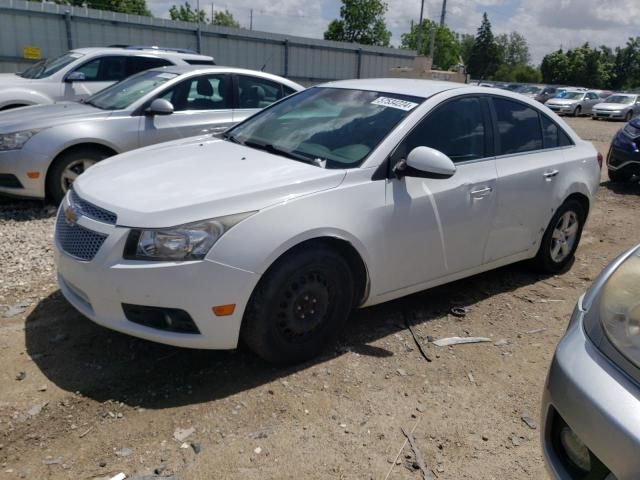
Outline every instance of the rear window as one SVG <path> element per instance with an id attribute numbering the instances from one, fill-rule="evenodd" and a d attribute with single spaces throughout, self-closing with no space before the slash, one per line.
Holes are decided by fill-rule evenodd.
<path id="1" fill-rule="evenodd" d="M 538 111 L 522 103 L 501 98 L 494 98 L 493 102 L 496 113 L 500 148 L 499 154 L 506 155 L 539 150 L 543 148 L 543 142 Z"/>
<path id="2" fill-rule="evenodd" d="M 573 145 L 573 143 L 569 137 L 564 131 L 564 130 L 547 117 L 545 115 L 541 115 L 543 135 L 544 148 L 554 148 Z"/>

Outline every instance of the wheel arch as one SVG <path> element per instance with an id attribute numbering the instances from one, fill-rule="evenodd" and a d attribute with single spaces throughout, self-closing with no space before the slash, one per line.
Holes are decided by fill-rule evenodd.
<path id="1" fill-rule="evenodd" d="M 89 142 L 83 142 L 65 146 L 64 148 L 57 152 L 48 164 L 45 179 L 45 192 L 47 196 L 49 195 L 48 186 L 49 185 L 52 168 L 62 156 L 70 152 L 87 148 L 97 150 L 104 153 L 108 156 L 113 156 L 118 154 L 119 152 L 109 145 L 93 141 Z"/>
<path id="2" fill-rule="evenodd" d="M 580 192 L 574 192 L 567 196 L 563 203 L 564 203 L 570 200 L 575 200 L 581 204 L 585 211 L 585 221 L 588 216 L 590 208 L 590 200 L 588 196 Z"/>
<path id="3" fill-rule="evenodd" d="M 369 294 L 370 288 L 370 277 L 368 268 L 363 256 L 354 243 L 342 237 L 333 235 L 321 235 L 299 240 L 292 245 L 288 245 L 285 249 L 275 256 L 264 271 L 261 278 L 271 269 L 275 267 L 281 260 L 295 251 L 306 248 L 321 247 L 332 249 L 337 252 L 347 261 L 354 276 L 354 305 L 359 306 L 364 303 Z"/>

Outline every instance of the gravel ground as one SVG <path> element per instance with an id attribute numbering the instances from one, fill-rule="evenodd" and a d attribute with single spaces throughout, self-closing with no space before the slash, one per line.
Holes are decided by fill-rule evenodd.
<path id="1" fill-rule="evenodd" d="M 546 372 L 556 344 L 564 330 L 575 301 L 605 264 L 637 241 L 640 185 L 610 185 L 605 175 L 573 266 L 566 274 L 548 277 L 534 274 L 520 263 L 355 313 L 338 347 L 317 360 L 295 367 L 276 370 L 244 350 L 221 352 L 183 350 L 138 340 L 100 328 L 73 311 L 56 289 L 51 253 L 54 208 L 35 202 L 0 200 L 0 423 L 0 478 L 65 479 L 108 479 L 122 471 L 131 478 L 230 479 L 332 478 L 418 479 L 414 454 L 400 429 L 412 430 L 422 457 L 439 479 L 546 479 L 539 441 L 539 403 Z M 439 348 L 429 344 L 430 364 L 421 356 L 405 322 L 410 321 L 418 337 L 487 336 L 492 342 Z M 581 118 L 568 120 L 583 138 L 590 139 L 605 154 L 612 134 L 622 125 Z M 448 314 L 452 306 L 466 306 L 469 313 L 462 319 Z M 521 417 L 531 417 L 536 423 L 528 426 Z"/>

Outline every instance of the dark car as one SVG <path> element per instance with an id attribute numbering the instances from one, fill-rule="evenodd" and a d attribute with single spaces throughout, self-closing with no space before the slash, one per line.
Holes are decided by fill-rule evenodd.
<path id="1" fill-rule="evenodd" d="M 617 182 L 629 181 L 633 175 L 640 175 L 640 117 L 633 119 L 625 125 L 625 127 L 618 131 L 613 140 L 607 158 L 608 173 L 610 180 Z"/>
<path id="2" fill-rule="evenodd" d="M 548 86 L 543 88 L 541 92 L 534 97 L 538 102 L 544 103 L 548 100 L 556 96 L 558 90 L 556 87 Z"/>

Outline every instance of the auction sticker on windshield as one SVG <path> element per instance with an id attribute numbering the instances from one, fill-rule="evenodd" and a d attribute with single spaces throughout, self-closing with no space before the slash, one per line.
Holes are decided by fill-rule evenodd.
<path id="1" fill-rule="evenodd" d="M 419 104 L 411 102 L 394 98 L 386 97 L 379 97 L 372 101 L 371 104 L 394 108 L 406 111 L 409 111 L 416 107 Z"/>

